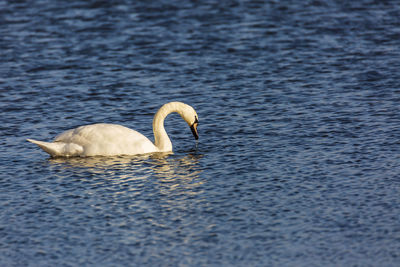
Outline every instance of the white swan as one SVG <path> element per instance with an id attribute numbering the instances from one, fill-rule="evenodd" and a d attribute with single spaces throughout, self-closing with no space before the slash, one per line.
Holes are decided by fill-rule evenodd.
<path id="1" fill-rule="evenodd" d="M 57 136 L 53 142 L 44 142 L 31 139 L 26 140 L 37 145 L 53 157 L 88 156 L 132 155 L 156 152 L 172 152 L 172 144 L 164 128 L 164 120 L 168 114 L 175 112 L 179 113 L 183 119 L 187 122 L 191 129 L 195 139 L 198 139 L 197 124 L 198 126 L 198 117 L 196 111 L 190 106 L 181 102 L 171 102 L 162 106 L 155 115 L 153 121 L 153 128 L 155 143 L 153 144 L 150 140 L 140 133 L 136 131 L 120 125 L 102 123 L 83 126 L 66 131 Z"/>

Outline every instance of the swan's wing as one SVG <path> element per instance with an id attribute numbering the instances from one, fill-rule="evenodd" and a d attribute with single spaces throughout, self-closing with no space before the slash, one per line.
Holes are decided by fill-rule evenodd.
<path id="1" fill-rule="evenodd" d="M 58 142 L 73 143 L 84 145 L 97 142 L 107 142 L 110 140 L 115 140 L 121 137 L 121 133 L 130 129 L 119 125 L 109 124 L 93 124 L 91 125 L 87 125 L 78 127 L 64 132 L 57 136 L 54 140 L 54 142 Z M 120 129 L 125 128 L 127 129 Z"/>
<path id="2" fill-rule="evenodd" d="M 158 150 L 151 141 L 143 135 L 136 131 L 120 125 L 112 124 L 94 124 L 83 126 L 64 132 L 55 138 L 54 142 L 74 143 L 83 147 L 84 151 L 84 155 L 112 155 L 125 154 L 129 155 L 156 152 Z"/>

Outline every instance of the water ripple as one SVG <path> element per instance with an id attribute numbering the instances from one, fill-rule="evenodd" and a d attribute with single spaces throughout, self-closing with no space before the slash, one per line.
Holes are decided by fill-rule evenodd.
<path id="1" fill-rule="evenodd" d="M 107 265 L 174 266 L 182 265 L 277 266 L 343 265 L 396 266 L 399 255 L 399 149 L 399 45 L 400 6 L 394 1 L 355 1 L 343 3 L 331 0 L 297 1 L 212 1 L 183 3 L 174 1 L 135 2 L 123 1 L 12 1 L 0 2 L 0 112 L 0 162 L 0 203 L 3 208 L 0 214 L 0 264 L 6 266 L 41 265 Z M 199 115 L 199 142 L 195 143 L 187 126 L 177 115 L 169 115 L 165 125 L 174 145 L 175 154 L 133 157 L 48 159 L 45 153 L 26 142 L 26 137 L 49 141 L 61 132 L 80 125 L 99 122 L 118 123 L 137 130 L 152 139 L 152 116 L 162 104 L 169 101 L 183 101 L 195 107 Z"/>

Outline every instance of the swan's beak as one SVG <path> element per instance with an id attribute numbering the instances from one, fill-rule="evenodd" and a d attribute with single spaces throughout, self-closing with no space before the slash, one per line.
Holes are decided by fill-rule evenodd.
<path id="1" fill-rule="evenodd" d="M 193 124 L 190 127 L 193 134 L 196 140 L 200 139 L 199 138 L 197 128 L 198 124 L 198 120 L 197 116 L 195 116 L 195 120 Z"/>
<path id="2" fill-rule="evenodd" d="M 196 122 L 192 124 L 190 128 L 196 140 L 200 139 L 199 138 L 197 128 L 198 122 L 197 124 Z"/>

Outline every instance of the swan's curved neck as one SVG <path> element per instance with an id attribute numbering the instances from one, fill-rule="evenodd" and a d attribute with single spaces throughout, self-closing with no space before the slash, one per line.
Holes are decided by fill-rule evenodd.
<path id="1" fill-rule="evenodd" d="M 158 111 L 154 117 L 153 122 L 153 129 L 155 142 L 155 146 L 157 147 L 160 152 L 167 152 L 172 151 L 172 144 L 165 130 L 164 125 L 164 121 L 167 116 L 168 115 L 173 112 L 177 112 L 182 116 L 184 110 L 185 104 L 178 102 L 171 102 L 162 106 Z"/>

